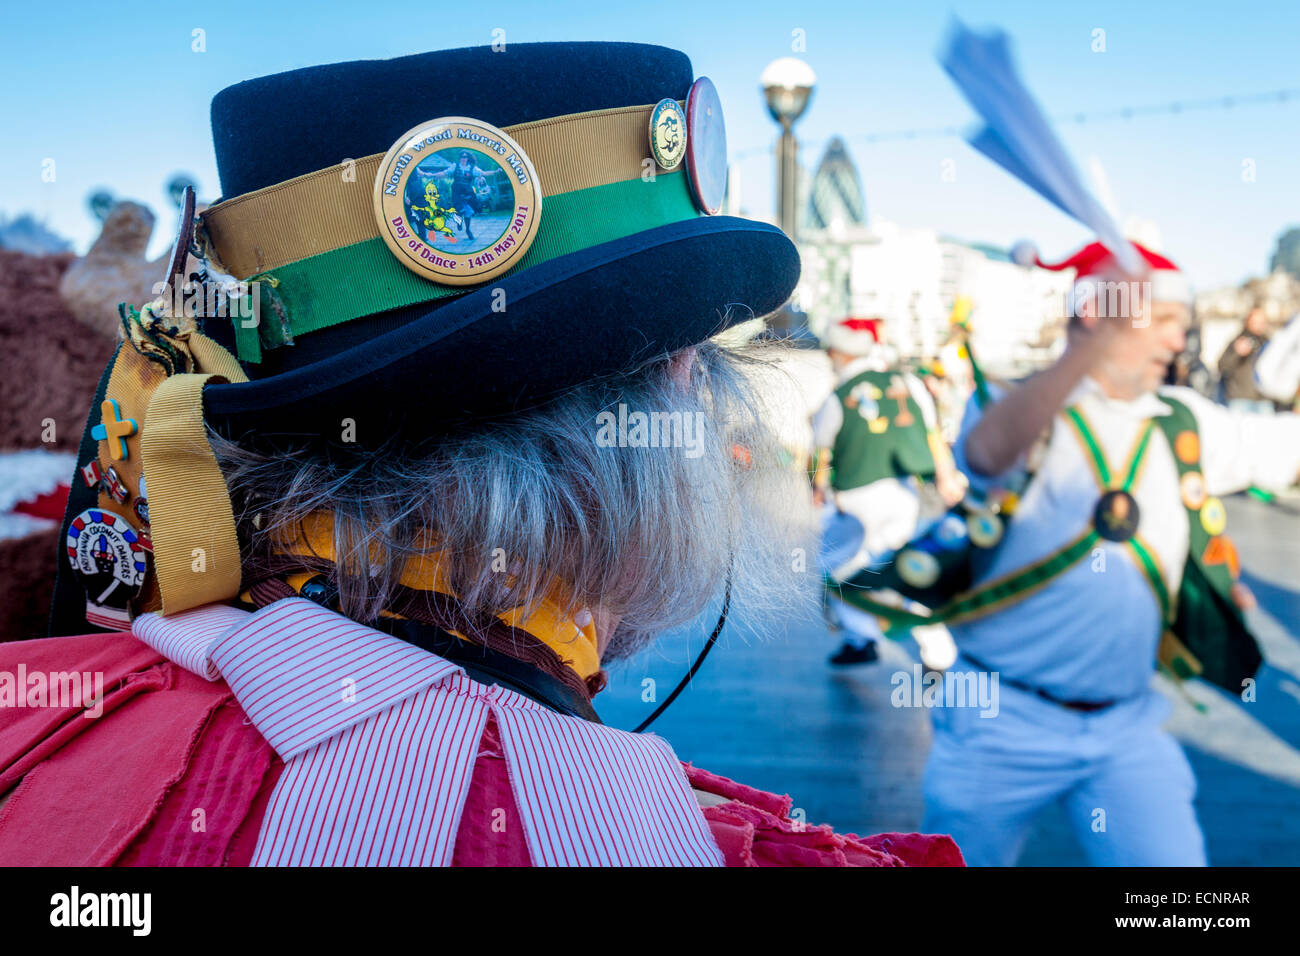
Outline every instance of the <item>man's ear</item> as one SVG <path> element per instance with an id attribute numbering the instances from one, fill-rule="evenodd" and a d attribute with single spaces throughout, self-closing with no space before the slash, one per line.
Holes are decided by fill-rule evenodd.
<path id="1" fill-rule="evenodd" d="M 1084 331 L 1093 331 L 1100 322 L 1097 296 L 1095 288 L 1091 283 L 1084 282 L 1076 285 L 1073 291 L 1072 309 L 1077 323 Z"/>

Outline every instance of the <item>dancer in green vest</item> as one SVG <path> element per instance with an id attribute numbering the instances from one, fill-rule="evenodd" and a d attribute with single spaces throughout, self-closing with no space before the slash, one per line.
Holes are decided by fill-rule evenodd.
<path id="1" fill-rule="evenodd" d="M 892 350 L 882 339 L 882 320 L 875 318 L 847 318 L 830 326 L 825 343 L 837 377 L 836 387 L 814 416 L 814 501 L 823 511 L 828 538 L 842 538 L 847 544 L 828 560 L 830 576 L 842 581 L 888 558 L 912 537 L 928 511 L 939 512 L 961 498 L 965 487 L 940 434 L 933 398 L 918 377 L 897 367 Z M 827 612 L 832 628 L 843 632 L 843 644 L 829 661 L 838 666 L 875 661 L 881 632 L 873 615 L 863 613 L 828 593 Z M 945 629 L 924 629 L 915 633 L 927 664 L 942 670 L 956 655 Z M 836 528 L 852 527 L 850 534 L 838 534 Z"/>

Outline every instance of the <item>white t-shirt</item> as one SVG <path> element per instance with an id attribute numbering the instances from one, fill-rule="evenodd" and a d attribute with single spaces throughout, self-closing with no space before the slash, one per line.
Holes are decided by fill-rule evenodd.
<path id="1" fill-rule="evenodd" d="M 1138 696 L 1148 685 L 1162 628 L 1158 600 L 1127 545 L 1102 540 L 1090 556 L 1034 594 L 986 617 L 951 627 L 959 646 L 983 665 L 1063 699 L 1106 700 Z M 1053 553 L 1086 530 L 1101 492 L 1089 457 L 1074 430 L 1058 417 L 1040 464 L 1015 513 L 1002 544 L 977 566 L 976 584 L 1010 573 Z M 1207 494 L 1220 497 L 1249 487 L 1282 488 L 1293 482 L 1300 468 L 1300 416 L 1233 413 L 1184 387 L 1160 390 L 1186 405 L 1197 419 Z M 1188 549 L 1188 517 L 1180 496 L 1177 466 L 1164 432 L 1156 431 L 1151 439 L 1142 471 L 1132 491 L 1141 511 L 1138 533 L 1157 557 L 1171 596 L 1177 594 Z M 1114 473 L 1123 467 L 1145 420 L 1170 411 L 1154 392 L 1129 402 L 1108 398 L 1094 380 L 1084 379 L 1065 405 L 1079 405 Z M 982 412 L 972 397 L 954 453 L 958 467 L 969 477 L 973 488 L 983 491 L 1014 482 L 1024 463 L 993 479 L 973 472 L 965 456 L 966 443 Z M 1001 393 L 991 386 L 995 402 Z"/>

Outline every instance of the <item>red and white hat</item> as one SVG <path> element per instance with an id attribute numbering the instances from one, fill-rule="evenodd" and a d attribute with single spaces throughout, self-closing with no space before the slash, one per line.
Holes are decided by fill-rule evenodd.
<path id="1" fill-rule="evenodd" d="M 823 346 L 854 356 L 862 356 L 871 353 L 881 341 L 881 327 L 884 321 L 880 318 L 866 318 L 850 317 L 831 324 L 823 338 Z"/>
<path id="2" fill-rule="evenodd" d="M 1076 296 L 1072 296 L 1071 302 L 1075 302 L 1080 286 L 1086 286 L 1090 295 L 1095 293 L 1094 283 L 1102 275 L 1114 272 L 1120 268 L 1112 252 L 1100 242 L 1093 242 L 1059 263 L 1046 263 L 1039 258 L 1037 249 L 1031 242 L 1021 241 L 1012 246 L 1011 255 L 1013 261 L 1023 266 L 1035 266 L 1054 271 L 1072 268 L 1076 270 L 1075 284 Z M 1148 249 L 1139 243 L 1130 240 L 1133 246 L 1148 266 L 1150 271 L 1142 280 L 1150 283 L 1150 297 L 1152 301 L 1175 301 L 1192 304 L 1192 288 L 1185 276 L 1171 260 Z"/>

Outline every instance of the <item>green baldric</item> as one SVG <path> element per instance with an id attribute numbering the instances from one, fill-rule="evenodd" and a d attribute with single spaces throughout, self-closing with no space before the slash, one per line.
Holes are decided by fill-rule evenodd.
<path id="1" fill-rule="evenodd" d="M 828 581 L 828 585 L 850 604 L 884 619 L 889 624 L 885 629 L 886 636 L 897 637 L 914 627 L 929 624 L 966 622 L 989 614 L 1042 588 L 1087 557 L 1102 538 L 1094 523 L 1083 533 L 1055 552 L 1026 567 L 957 595 L 927 616 L 880 603 L 868 597 L 865 590 Z M 1103 491 L 1116 490 L 1130 492 L 1140 472 L 1156 424 L 1149 420 L 1142 429 L 1126 464 L 1118 473 L 1124 477 L 1118 484 L 1102 450 L 1086 421 L 1076 408 L 1066 410 L 1066 418 L 1074 426 L 1090 456 Z M 1127 543 L 1150 581 L 1159 601 L 1164 622 L 1172 623 L 1171 601 L 1157 561 L 1148 547 L 1135 535 Z"/>
<path id="2" fill-rule="evenodd" d="M 1095 436 L 1078 407 L 1072 407 L 1066 410 L 1066 417 L 1074 427 L 1089 453 L 1099 486 L 1103 492 L 1116 488 L 1128 492 L 1135 483 L 1138 471 L 1155 427 L 1154 421 L 1148 421 L 1142 430 L 1130 462 L 1129 470 L 1122 485 L 1116 487 L 1104 454 Z M 1162 620 L 1167 627 L 1173 620 L 1173 608 L 1167 586 L 1154 553 L 1139 535 L 1135 534 L 1125 542 L 1146 575 L 1156 595 L 1162 614 Z"/>
<path id="3" fill-rule="evenodd" d="M 1198 675 L 1235 695 L 1263 662 L 1260 650 L 1231 594 L 1234 577 L 1227 557 L 1233 547 L 1223 534 L 1222 502 L 1202 495 L 1182 497 L 1189 521 L 1189 553 L 1183 568 L 1178 596 L 1172 601 L 1154 552 L 1137 534 L 1125 542 L 1149 580 L 1161 608 L 1164 627 L 1156 661 L 1163 671 L 1181 681 Z M 1056 552 L 1012 574 L 955 596 L 926 616 L 877 602 L 867 596 L 870 570 L 842 585 L 827 578 L 827 586 L 850 604 L 881 617 L 887 636 L 900 637 L 916 625 L 967 621 L 992 612 L 1024 598 L 1051 581 L 1086 557 L 1101 538 L 1095 525 Z M 1100 489 L 1128 491 L 1136 482 L 1153 427 L 1159 427 L 1170 446 L 1181 484 L 1203 482 L 1197 422 L 1189 407 L 1166 395 L 1160 398 L 1172 411 L 1143 427 L 1119 485 L 1091 429 L 1076 407 L 1064 413 L 1089 454 Z M 1206 516 L 1217 510 L 1217 521 Z"/>
<path id="4" fill-rule="evenodd" d="M 1182 679 L 1198 676 L 1234 694 L 1241 694 L 1245 681 L 1256 673 L 1263 660 L 1259 647 L 1231 593 L 1235 578 L 1226 556 L 1233 548 L 1224 534 L 1222 503 L 1210 497 L 1190 501 L 1185 495 L 1183 501 L 1189 520 L 1189 554 L 1183 570 L 1174 623 L 1161 644 L 1160 665 L 1173 676 Z M 1198 435 L 1196 419 L 1189 407 L 1163 393 L 1160 399 L 1171 408 L 1171 414 L 1157 420 L 1175 454 L 1180 480 L 1202 479 L 1199 437 L 1192 444 L 1196 454 L 1178 454 L 1179 442 Z M 1208 511 L 1219 512 L 1218 526 L 1205 518 Z"/>

